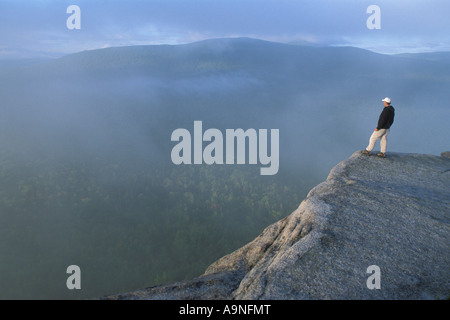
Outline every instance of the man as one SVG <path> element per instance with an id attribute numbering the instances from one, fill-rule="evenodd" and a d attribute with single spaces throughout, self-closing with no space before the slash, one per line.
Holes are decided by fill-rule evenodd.
<path id="1" fill-rule="evenodd" d="M 369 144 L 366 149 L 361 153 L 369 155 L 373 149 L 377 140 L 380 139 L 380 145 L 381 149 L 377 156 L 384 158 L 386 156 L 387 140 L 387 136 L 394 121 L 395 109 L 391 105 L 391 99 L 387 97 L 382 100 L 384 104 L 384 108 L 379 118 L 378 124 L 370 138 Z"/>

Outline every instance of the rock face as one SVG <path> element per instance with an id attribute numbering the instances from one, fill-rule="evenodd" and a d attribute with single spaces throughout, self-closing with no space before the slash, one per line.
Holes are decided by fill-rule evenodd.
<path id="1" fill-rule="evenodd" d="M 267 228 L 254 241 L 213 263 L 202 276 L 193 280 L 155 287 L 104 298 L 109 299 L 448 299 L 450 295 L 449 221 L 450 213 L 450 158 L 429 155 L 390 153 L 386 159 L 356 153 L 333 168 L 326 181 L 311 190 L 308 196 L 292 214 Z M 380 289 L 369 289 L 367 283 L 372 283 L 373 277 L 379 275 Z M 367 268 L 373 265 L 379 266 L 380 273 L 368 272 Z"/>

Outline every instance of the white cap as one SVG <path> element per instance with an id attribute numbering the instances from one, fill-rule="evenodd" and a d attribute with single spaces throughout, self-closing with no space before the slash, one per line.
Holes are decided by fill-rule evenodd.
<path id="1" fill-rule="evenodd" d="M 387 103 L 390 104 L 391 103 L 391 99 L 387 97 L 382 100 L 382 101 Z"/>

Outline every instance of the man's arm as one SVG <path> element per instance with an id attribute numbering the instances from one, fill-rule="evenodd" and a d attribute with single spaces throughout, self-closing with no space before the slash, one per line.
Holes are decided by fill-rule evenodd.
<path id="1" fill-rule="evenodd" d="M 378 123 L 376 128 L 375 131 L 377 131 L 385 126 L 387 122 L 388 118 L 388 111 L 385 107 L 380 115 Z"/>

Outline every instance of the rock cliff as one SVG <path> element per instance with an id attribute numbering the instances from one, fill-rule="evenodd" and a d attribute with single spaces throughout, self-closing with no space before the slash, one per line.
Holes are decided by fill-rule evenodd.
<path id="1" fill-rule="evenodd" d="M 391 153 L 384 159 L 355 152 L 352 156 L 332 169 L 326 181 L 311 190 L 307 197 L 292 214 L 265 229 L 254 241 L 213 263 L 202 276 L 192 280 L 106 297 L 106 299 L 448 299 L 450 295 L 449 221 L 450 213 L 450 159 L 443 156 Z M 380 289 L 369 289 L 367 284 L 376 275 Z M 368 272 L 368 266 L 379 266 L 379 273 Z"/>

